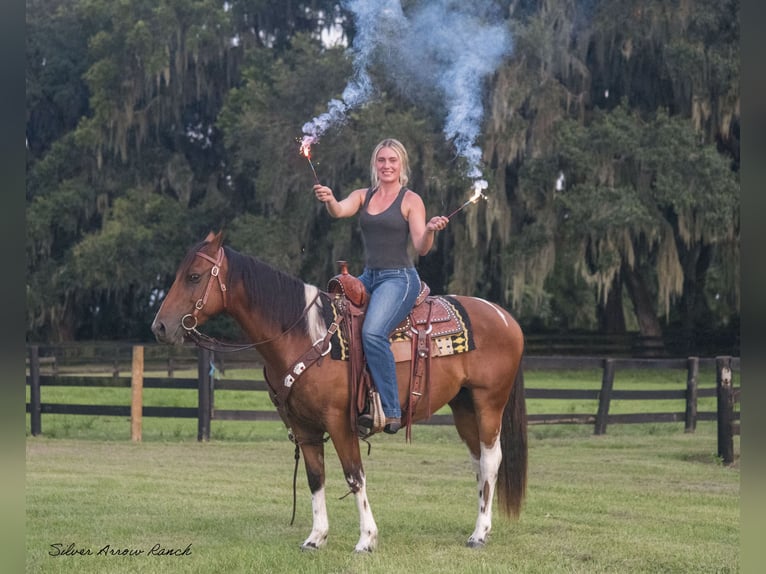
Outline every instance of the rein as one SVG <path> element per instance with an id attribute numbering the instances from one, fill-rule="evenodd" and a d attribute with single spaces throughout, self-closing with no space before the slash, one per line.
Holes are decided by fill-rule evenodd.
<path id="1" fill-rule="evenodd" d="M 301 322 L 316 303 L 322 293 L 318 291 L 314 298 L 304 309 L 300 316 L 284 331 L 275 336 L 265 340 L 253 343 L 241 345 L 222 342 L 201 332 L 197 329 L 198 315 L 207 302 L 214 279 L 217 279 L 223 298 L 224 308 L 227 308 L 227 294 L 228 290 L 220 275 L 220 268 L 225 258 L 225 253 L 223 247 L 219 247 L 216 260 L 201 251 L 197 251 L 195 255 L 213 263 L 207 285 L 203 296 L 196 301 L 194 311 L 181 317 L 181 325 L 187 335 L 197 346 L 208 350 L 222 353 L 235 352 L 251 349 L 277 340 L 287 334 Z M 187 319 L 191 320 L 187 326 Z"/>

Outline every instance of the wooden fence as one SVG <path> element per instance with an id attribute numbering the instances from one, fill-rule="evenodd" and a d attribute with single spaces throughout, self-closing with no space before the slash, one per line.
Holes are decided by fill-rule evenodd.
<path id="1" fill-rule="evenodd" d="M 740 388 L 733 385 L 733 372 L 739 371 L 739 358 L 726 356 L 712 358 L 638 359 L 585 357 L 550 357 L 526 356 L 522 364 L 522 373 L 537 370 L 559 370 L 602 369 L 601 389 L 524 389 L 527 399 L 545 399 L 598 400 L 597 412 L 593 414 L 528 414 L 529 424 L 592 424 L 596 435 L 605 434 L 609 424 L 664 422 L 685 422 L 685 432 L 694 432 L 698 420 L 714 420 L 718 421 L 718 454 L 726 465 L 734 461 L 733 436 L 739 433 L 739 412 L 736 406 L 739 402 Z M 29 346 L 27 383 L 30 387 L 30 401 L 25 405 L 30 417 L 30 431 L 33 436 L 42 434 L 42 414 L 60 414 L 122 416 L 131 418 L 131 435 L 134 441 L 141 441 L 141 417 L 163 417 L 196 418 L 198 422 L 198 441 L 210 440 L 211 420 L 280 421 L 277 411 L 232 410 L 215 408 L 215 392 L 225 390 L 266 391 L 265 381 L 241 380 L 215 380 L 212 375 L 213 358 L 211 352 L 200 348 L 197 353 L 197 378 L 178 378 L 171 376 L 175 367 L 172 358 L 167 361 L 168 377 L 144 377 L 144 346 L 132 347 L 131 376 L 120 376 L 117 359 L 111 376 L 89 376 L 61 373 L 55 361 L 41 361 L 38 346 Z M 41 386 L 96 387 L 131 387 L 131 405 L 98 405 L 42 403 Z M 613 385 L 616 369 L 645 369 L 686 370 L 686 388 L 663 390 L 614 390 Z M 198 407 L 152 407 L 142 405 L 143 388 L 198 389 Z M 685 400 L 685 412 L 609 414 L 611 400 L 663 400 Z M 715 365 L 716 387 L 698 388 L 699 366 Z M 697 408 L 698 398 L 717 397 L 717 412 L 699 412 Z M 452 414 L 433 415 L 425 424 L 452 424 Z M 41 365 L 46 365 L 51 374 L 41 375 Z"/>

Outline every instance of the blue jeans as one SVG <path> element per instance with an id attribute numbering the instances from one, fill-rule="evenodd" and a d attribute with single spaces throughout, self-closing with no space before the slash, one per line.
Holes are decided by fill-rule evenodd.
<path id="1" fill-rule="evenodd" d="M 380 397 L 385 417 L 401 417 L 401 410 L 399 400 L 394 358 L 390 348 L 389 336 L 396 326 L 404 320 L 411 310 L 419 293 L 420 285 L 419 276 L 415 268 L 370 269 L 366 267 L 359 278 L 365 286 L 370 296 L 369 302 L 362 330 L 362 338 L 367 364 Z"/>

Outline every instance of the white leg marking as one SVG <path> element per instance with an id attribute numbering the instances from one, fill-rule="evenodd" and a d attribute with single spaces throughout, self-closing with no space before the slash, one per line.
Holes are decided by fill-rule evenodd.
<path id="1" fill-rule="evenodd" d="M 502 456 L 499 433 L 493 445 L 487 447 L 481 443 L 481 455 L 479 463 L 478 484 L 478 501 L 479 511 L 474 531 L 468 541 L 468 545 L 472 547 L 484 546 L 492 526 L 492 503 L 500 464 Z"/>
<path id="2" fill-rule="evenodd" d="M 355 494 L 355 498 L 360 518 L 360 537 L 354 551 L 358 553 L 368 553 L 373 551 L 377 545 L 378 529 L 370 507 L 366 492 L 366 480 L 363 474 L 361 485 Z"/>
<path id="3" fill-rule="evenodd" d="M 471 464 L 472 462 L 472 467 L 476 477 L 477 482 L 479 481 L 480 471 L 480 459 L 470 454 Z"/>
<path id="4" fill-rule="evenodd" d="M 303 543 L 301 548 L 305 550 L 314 550 L 322 547 L 326 542 L 329 529 L 328 517 L 326 509 L 325 489 L 323 487 L 312 494 L 312 502 L 313 524 L 312 531 L 309 536 Z"/>

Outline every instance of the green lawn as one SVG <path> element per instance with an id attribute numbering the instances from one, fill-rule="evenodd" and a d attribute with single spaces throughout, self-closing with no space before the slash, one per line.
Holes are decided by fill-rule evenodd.
<path id="1" fill-rule="evenodd" d="M 299 474 L 297 523 L 289 526 L 292 498 L 293 449 L 280 422 L 212 421 L 211 443 L 197 443 L 197 419 L 143 418 L 143 443 L 130 442 L 130 421 L 125 417 L 42 415 L 42 437 L 30 437 L 27 415 L 26 545 L 27 572 L 258 572 L 419 573 L 468 572 L 589 573 L 658 572 L 739 572 L 739 464 L 726 468 L 717 461 L 716 423 L 699 422 L 695 434 L 683 433 L 683 423 L 609 425 L 606 436 L 593 436 L 592 425 L 536 425 L 529 428 L 530 458 L 528 499 L 520 521 L 513 523 L 496 516 L 490 544 L 479 552 L 464 547 L 476 517 L 474 476 L 465 450 L 452 426 L 416 426 L 410 446 L 400 437 L 374 436 L 372 454 L 364 457 L 370 499 L 380 531 L 380 548 L 371 556 L 354 556 L 351 551 L 358 537 L 358 516 L 352 497 L 343 498 L 347 488 L 332 447 L 328 444 L 328 505 L 331 529 L 328 547 L 316 553 L 301 553 L 298 548 L 311 529 L 311 505 L 302 466 Z M 42 402 L 129 405 L 130 389 L 42 387 Z M 684 389 L 684 371 L 617 371 L 614 389 Z M 526 372 L 526 388 L 600 388 L 601 372 L 597 371 Z M 218 391 L 216 408 L 266 410 L 273 408 L 264 392 Z M 196 407 L 197 390 L 145 389 L 145 405 Z M 596 413 L 596 401 L 528 400 L 529 413 Z M 611 412 L 683 412 L 684 400 L 666 401 L 613 401 Z M 259 378 L 260 370 L 226 372 L 227 379 Z M 700 387 L 714 387 L 714 373 L 700 373 Z M 715 411 L 715 399 L 702 399 L 698 410 Z M 97 555 L 101 551 L 135 553 L 139 556 Z M 185 556 L 154 556 L 172 550 Z M 735 453 L 739 454 L 739 437 L 735 437 Z"/>
<path id="2" fill-rule="evenodd" d="M 198 443 L 182 431 L 177 439 L 152 433 L 152 439 L 136 444 L 115 435 L 116 440 L 28 437 L 26 451 L 26 539 L 27 573 L 191 572 L 388 573 L 524 573 L 739 572 L 739 469 L 717 463 L 715 423 L 700 423 L 695 434 L 684 434 L 680 424 L 648 425 L 614 425 L 605 436 L 591 436 L 589 427 L 567 426 L 561 436 L 530 437 L 529 485 L 526 506 L 518 523 L 496 517 L 489 545 L 478 551 L 464 547 L 476 517 L 475 482 L 467 454 L 452 427 L 416 426 L 413 444 L 405 444 L 403 436 L 374 436 L 372 454 L 364 457 L 370 501 L 380 530 L 380 548 L 371 556 L 352 555 L 358 535 L 358 516 L 352 496 L 339 500 L 348 491 L 332 447 L 327 451 L 330 536 L 327 547 L 316 553 L 302 553 L 298 547 L 311 529 L 311 507 L 302 468 L 299 477 L 296 525 L 289 526 L 292 498 L 293 447 L 285 438 L 281 423 L 234 423 L 246 437 Z M 148 556 L 151 548 L 189 550 L 187 556 Z M 97 556 L 108 545 L 108 550 L 144 551 L 141 556 Z M 71 545 L 93 555 L 57 555 Z"/>

